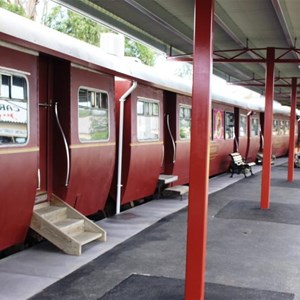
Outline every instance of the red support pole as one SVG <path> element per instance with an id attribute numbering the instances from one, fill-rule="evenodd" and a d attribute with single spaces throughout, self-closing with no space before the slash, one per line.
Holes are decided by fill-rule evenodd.
<path id="1" fill-rule="evenodd" d="M 211 110 L 211 87 L 213 42 L 213 30 L 214 0 L 195 0 L 194 50 L 194 65 L 192 105 L 192 124 L 191 139 L 190 162 L 190 183 L 189 198 L 188 217 L 187 240 L 186 271 L 185 300 L 203 300 L 205 288 L 205 266 L 206 250 L 207 228 L 208 189 L 209 177 L 209 141 Z"/>
<path id="2" fill-rule="evenodd" d="M 268 48 L 267 51 L 266 76 L 266 82 L 265 103 L 264 126 L 264 138 L 263 161 L 262 175 L 261 196 L 261 209 L 269 209 L 270 195 L 271 171 L 272 142 L 273 113 L 274 84 L 274 70 L 275 48 Z"/>
<path id="3" fill-rule="evenodd" d="M 296 112 L 297 92 L 297 78 L 292 78 L 292 83 L 291 104 L 290 120 L 289 141 L 289 149 L 288 170 L 288 181 L 293 182 L 294 178 L 294 164 L 295 144 L 295 132 Z"/>

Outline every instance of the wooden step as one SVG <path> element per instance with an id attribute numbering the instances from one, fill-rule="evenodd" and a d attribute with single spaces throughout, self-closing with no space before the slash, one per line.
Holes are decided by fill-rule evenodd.
<path id="1" fill-rule="evenodd" d="M 189 186 L 182 185 L 179 185 L 175 186 L 164 189 L 163 194 L 166 196 L 180 196 L 182 200 L 182 197 L 183 195 L 189 192 Z"/>
<path id="2" fill-rule="evenodd" d="M 158 183 L 164 185 L 174 182 L 178 180 L 178 176 L 176 175 L 172 175 L 160 174 L 159 176 Z"/>
<path id="3" fill-rule="evenodd" d="M 85 231 L 85 232 L 80 233 L 73 236 L 74 239 L 82 246 L 92 241 L 102 238 L 102 233 L 89 232 Z"/>
<path id="4" fill-rule="evenodd" d="M 73 236 L 77 234 L 82 233 L 84 230 L 84 220 L 80 219 L 75 219 L 67 218 L 54 223 L 54 225 L 58 227 L 60 230 L 68 235 Z"/>
<path id="5" fill-rule="evenodd" d="M 82 250 L 82 246 L 92 241 L 97 240 L 106 241 L 106 232 L 92 221 L 77 211 L 72 207 L 54 195 L 50 201 L 46 201 L 35 205 L 31 222 L 30 227 L 66 253 L 73 255 L 80 255 Z"/>
<path id="6" fill-rule="evenodd" d="M 67 216 L 67 209 L 66 207 L 62 207 L 51 205 L 50 205 L 46 207 L 43 207 L 35 211 L 37 213 L 42 217 L 46 219 L 50 222 L 52 223 L 65 219 Z"/>

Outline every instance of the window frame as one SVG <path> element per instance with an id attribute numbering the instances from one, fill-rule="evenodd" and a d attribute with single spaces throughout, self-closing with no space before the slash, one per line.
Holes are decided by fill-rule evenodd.
<path id="1" fill-rule="evenodd" d="M 81 143 L 85 144 L 86 143 L 104 143 L 109 141 L 110 139 L 111 132 L 110 113 L 110 107 L 109 92 L 105 90 L 90 87 L 86 86 L 81 86 L 78 88 L 77 95 L 77 108 L 78 112 L 77 117 L 78 124 L 77 129 L 77 135 L 80 142 Z M 95 103 L 97 103 L 97 93 L 102 93 L 107 95 L 107 107 L 106 109 L 100 108 L 94 108 L 95 111 L 107 110 L 107 125 L 108 135 L 106 139 L 86 140 L 82 140 L 80 137 L 80 122 L 79 111 L 80 101 L 79 103 L 80 98 L 79 96 L 80 90 L 86 90 L 87 92 L 91 92 L 95 93 L 94 100 Z M 91 110 L 93 109 L 92 105 L 91 107 L 87 107 Z M 92 104 L 92 98 L 89 103 Z"/>
<path id="2" fill-rule="evenodd" d="M 178 128 L 179 133 L 178 131 L 179 140 L 186 141 L 190 141 L 191 137 L 191 133 L 192 111 L 192 106 L 187 104 L 181 103 L 179 103 L 179 114 L 178 123 L 179 121 Z M 190 131 L 189 137 L 183 138 L 180 133 L 181 127 L 181 120 L 184 119 L 186 120 L 186 118 L 181 118 L 181 116 L 180 112 L 181 108 L 185 108 L 190 110 L 190 117 L 189 119 L 190 125 L 189 129 L 190 127 L 189 133 Z"/>
<path id="3" fill-rule="evenodd" d="M 257 116 L 251 116 L 251 122 L 250 126 L 251 124 L 250 135 L 251 137 L 255 137 L 259 136 L 259 117 Z M 253 129 L 253 121 L 256 120 L 257 122 L 257 134 L 255 134 L 255 131 Z"/>
<path id="4" fill-rule="evenodd" d="M 230 111 L 225 111 L 224 114 L 224 132 L 225 140 L 233 140 L 235 137 L 235 116 L 234 112 Z M 230 114 L 233 118 L 233 126 L 228 126 L 227 121 L 227 115 L 229 115 Z M 232 137 L 227 137 L 226 131 L 227 133 L 227 127 L 231 127 L 233 128 Z"/>
<path id="5" fill-rule="evenodd" d="M 24 103 L 26 108 L 26 123 L 16 122 L 14 123 L 19 124 L 26 124 L 26 137 L 18 137 L 21 139 L 25 139 L 25 142 L 19 142 L 19 143 L 15 141 L 11 143 L 0 143 L 0 147 L 23 147 L 29 144 L 30 138 L 30 98 L 29 100 L 30 89 L 28 76 L 31 74 L 27 72 L 23 72 L 20 70 L 13 70 L 8 68 L 4 68 L 0 67 L 0 100 L 8 103 L 14 106 L 19 106 L 13 102 Z M 15 77 L 22 78 L 26 84 L 26 88 L 23 92 L 23 98 L 12 98 L 13 78 Z M 9 82 L 9 86 L 8 97 L 1 95 L 2 80 L 2 76 L 7 76 L 10 78 Z M 16 137 L 14 136 L 7 137 L 16 139 Z"/>
<path id="6" fill-rule="evenodd" d="M 242 112 L 239 116 L 239 137 L 247 137 L 247 116 L 246 114 L 242 114 Z M 245 128 L 244 132 L 245 131 L 243 135 L 241 135 L 241 126 L 242 128 L 241 123 L 242 125 L 241 119 L 244 118 L 245 120 Z"/>
<path id="7" fill-rule="evenodd" d="M 150 142 L 155 142 L 160 141 L 160 137 L 161 135 L 160 131 L 161 127 L 160 121 L 161 116 L 160 101 L 155 99 L 143 97 L 139 97 L 138 95 L 136 103 L 136 135 L 137 141 L 141 143 Z M 139 136 L 139 124 L 138 120 L 139 116 L 148 117 L 157 117 L 158 121 L 157 123 L 158 125 L 158 137 L 156 138 L 146 139 L 141 139 Z M 149 113 L 150 113 L 149 105 L 148 108 L 148 114 L 146 114 L 145 106 L 143 104 L 143 113 L 138 113 L 138 108 L 139 102 L 148 103 L 153 103 L 157 104 L 158 112 L 158 114 L 153 114 L 154 111 L 152 106 L 152 112 L 151 116 Z"/>

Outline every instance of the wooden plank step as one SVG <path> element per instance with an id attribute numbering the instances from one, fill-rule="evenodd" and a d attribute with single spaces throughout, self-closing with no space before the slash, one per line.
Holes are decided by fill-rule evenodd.
<path id="1" fill-rule="evenodd" d="M 175 186 L 164 189 L 163 194 L 167 196 L 174 195 L 181 196 L 189 192 L 189 186 L 182 185 L 179 185 Z"/>
<path id="2" fill-rule="evenodd" d="M 39 209 L 35 210 L 35 212 L 45 219 L 52 223 L 59 221 L 66 218 L 67 208 L 65 207 L 51 205 L 49 206 L 43 207 Z"/>
<path id="3" fill-rule="evenodd" d="M 97 239 L 99 239 L 104 235 L 100 232 L 89 232 L 85 231 L 85 232 L 80 233 L 73 236 L 72 237 L 75 241 L 79 243 L 81 246 L 86 244 Z"/>
<path id="4" fill-rule="evenodd" d="M 159 184 L 164 184 L 162 185 L 168 184 L 174 182 L 178 180 L 178 176 L 176 175 L 170 175 L 163 174 L 159 175 L 159 180 L 158 178 Z"/>
<path id="5" fill-rule="evenodd" d="M 73 236 L 83 232 L 84 230 L 84 220 L 82 219 L 78 219 L 68 218 L 52 223 L 56 226 L 63 232 L 68 235 Z"/>

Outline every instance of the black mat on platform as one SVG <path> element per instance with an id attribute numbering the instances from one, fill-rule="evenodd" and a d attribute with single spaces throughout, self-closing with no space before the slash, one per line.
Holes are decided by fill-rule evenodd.
<path id="1" fill-rule="evenodd" d="M 260 203 L 258 202 L 242 200 L 233 200 L 225 206 L 217 213 L 215 217 L 219 218 L 232 219 L 243 219 L 250 220 L 271 222 L 278 223 L 282 223 L 294 225 L 300 225 L 300 205 L 279 203 L 270 203 L 270 209 L 260 209 Z"/>
<path id="2" fill-rule="evenodd" d="M 271 180 L 271 186 L 287 188 L 294 188 L 299 189 L 300 187 L 300 180 L 295 180 L 292 182 L 287 181 L 287 179 L 282 179 L 275 178 Z"/>
<path id="3" fill-rule="evenodd" d="M 184 280 L 157 276 L 131 275 L 98 300 L 179 300 L 184 300 Z M 207 283 L 205 290 L 205 299 L 208 300 L 281 300 L 291 300 L 295 298 L 293 294 L 262 290 L 236 287 L 211 283 Z"/>

